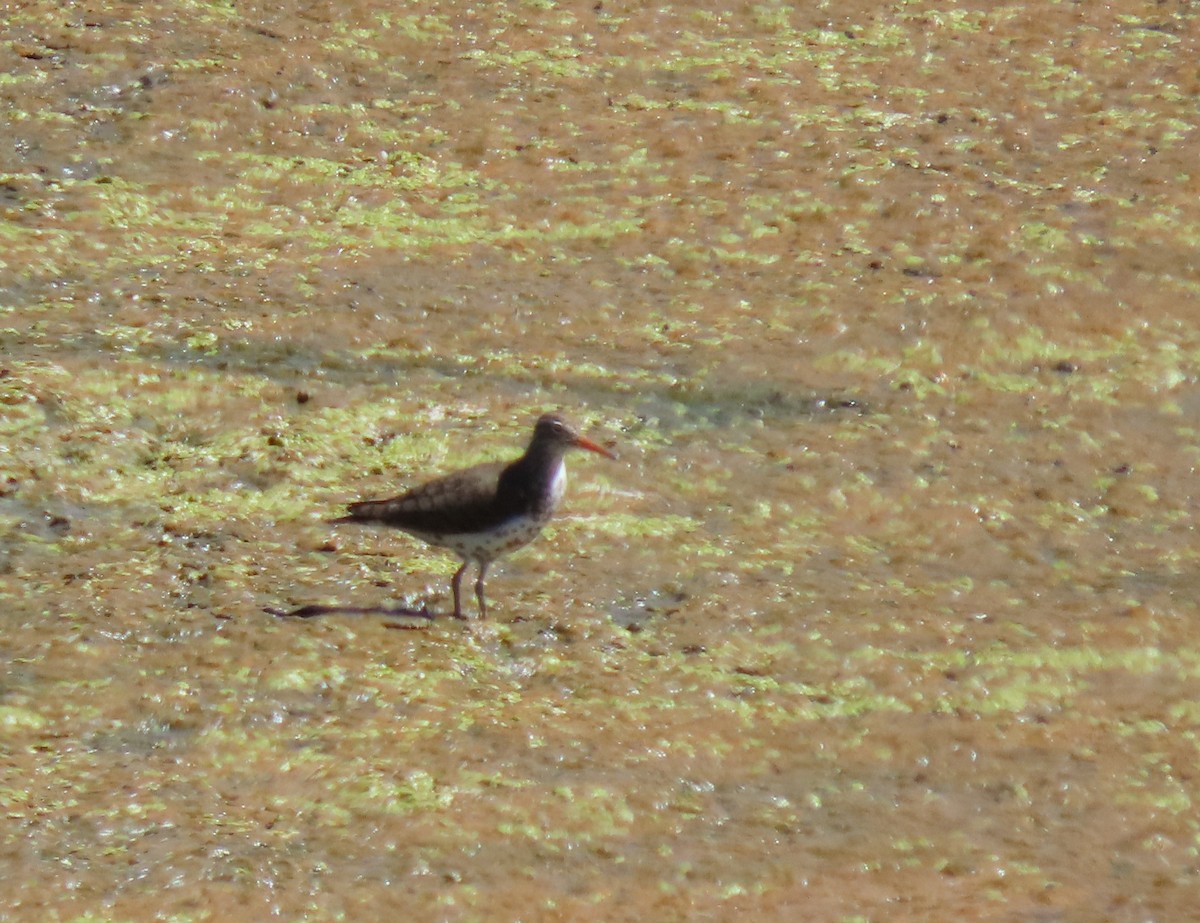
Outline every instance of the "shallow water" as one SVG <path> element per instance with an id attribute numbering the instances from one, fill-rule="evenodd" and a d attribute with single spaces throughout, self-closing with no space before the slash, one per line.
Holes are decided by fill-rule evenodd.
<path id="1" fill-rule="evenodd" d="M 1194 772 L 1200 659 L 1195 629 L 1198 244 L 1195 15 L 1190 3 L 621 7 L 607 2 L 510 7 L 355 2 L 269 7 L 25 4 L 7 14 L 0 155 L 0 620 L 3 799 L 0 904 L 8 918 L 42 920 L 473 919 L 1181 920 L 1200 894 Z M 311 605 L 448 605 L 453 560 L 398 535 L 336 532 L 323 522 L 350 500 L 396 492 L 432 472 L 518 452 L 537 413 L 561 407 L 621 458 L 573 457 L 565 510 L 541 538 L 489 576 L 490 620 L 403 631 L 368 615 L 280 621 L 263 610 Z"/>

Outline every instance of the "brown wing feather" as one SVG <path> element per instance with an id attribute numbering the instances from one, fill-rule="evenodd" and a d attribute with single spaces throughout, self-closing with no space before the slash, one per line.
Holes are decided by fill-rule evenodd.
<path id="1" fill-rule="evenodd" d="M 485 529 L 510 517 L 513 513 L 496 503 L 497 489 L 505 463 L 486 463 L 433 480 L 395 498 L 354 503 L 349 506 L 349 515 L 337 521 L 375 522 L 415 533 L 446 535 Z"/>

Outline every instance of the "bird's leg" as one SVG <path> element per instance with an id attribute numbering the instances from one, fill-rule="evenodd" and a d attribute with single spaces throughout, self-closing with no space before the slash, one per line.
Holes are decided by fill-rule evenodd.
<path id="1" fill-rule="evenodd" d="M 464 618 L 461 608 L 460 595 L 461 582 L 463 575 L 467 568 L 469 562 L 465 561 L 462 565 L 455 573 L 452 579 L 452 586 L 454 602 L 454 617 L 460 620 Z"/>
<path id="2" fill-rule="evenodd" d="M 476 594 L 480 610 L 481 618 L 486 618 L 486 604 L 484 592 L 484 579 L 490 562 L 484 562 L 480 563 L 480 569 L 478 578 L 475 585 Z"/>

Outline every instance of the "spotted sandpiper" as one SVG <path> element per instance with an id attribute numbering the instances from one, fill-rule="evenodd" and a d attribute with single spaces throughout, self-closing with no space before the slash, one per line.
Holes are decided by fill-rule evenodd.
<path id="1" fill-rule="evenodd" d="M 551 517 L 564 492 L 566 481 L 564 454 L 571 448 L 581 448 L 615 459 L 613 453 L 583 436 L 561 415 L 550 412 L 537 419 L 532 438 L 524 454 L 514 461 L 485 463 L 445 475 L 391 499 L 351 503 L 348 515 L 330 522 L 379 524 L 399 529 L 429 543 L 454 551 L 463 562 L 452 578 L 455 618 L 463 618 L 460 594 L 461 580 L 471 561 L 480 565 L 475 589 L 481 617 L 486 617 L 484 579 L 491 561 L 532 541 Z"/>

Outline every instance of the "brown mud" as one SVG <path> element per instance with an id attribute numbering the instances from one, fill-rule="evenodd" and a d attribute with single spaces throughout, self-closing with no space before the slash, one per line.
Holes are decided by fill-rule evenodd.
<path id="1" fill-rule="evenodd" d="M 1200 900 L 1197 446 L 1200 423 L 1200 82 L 1194 2 L 686 4 L 549 3 L 65 4 L 36 1 L 5 6 L 0 87 L 0 917 L 37 921 L 488 920 L 1130 921 L 1191 919 Z M 285 620 L 268 613 L 319 606 L 447 611 L 453 560 L 398 535 L 338 534 L 324 523 L 349 501 L 400 490 L 425 473 L 518 452 L 536 415 L 559 407 L 621 459 L 573 458 L 565 510 L 543 537 L 489 575 L 490 620 L 395 629 L 367 611 Z"/>

